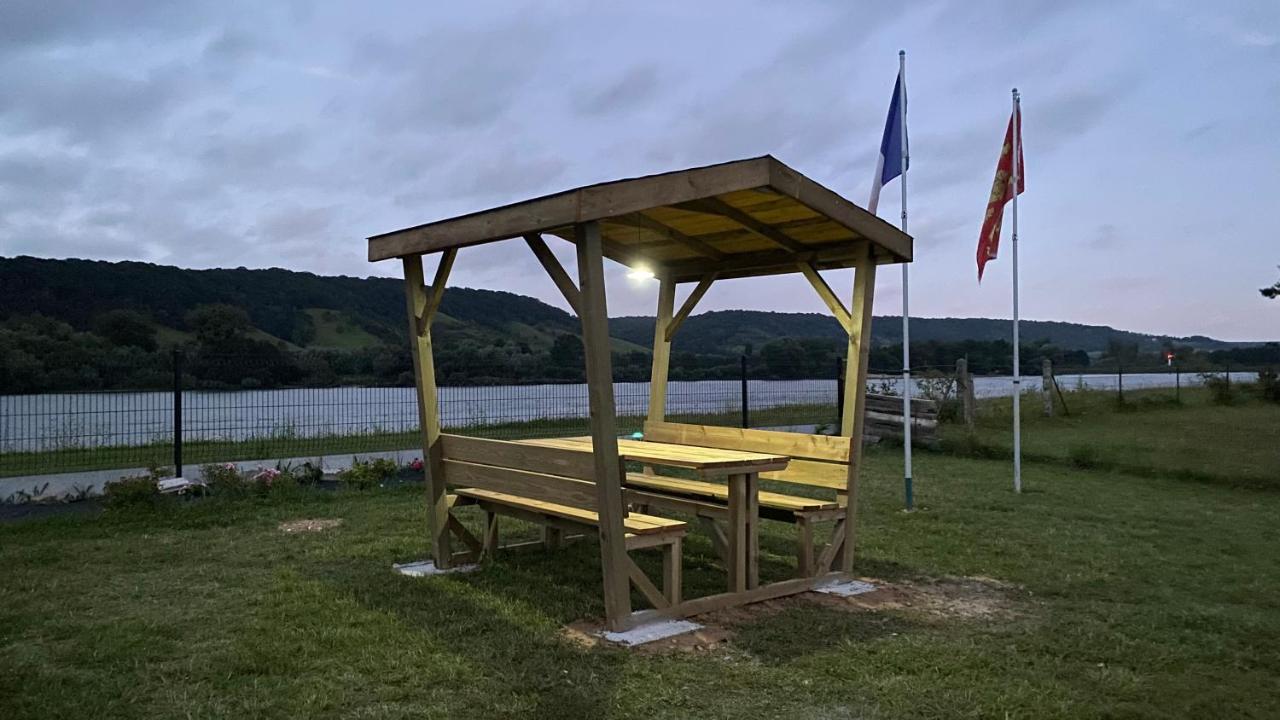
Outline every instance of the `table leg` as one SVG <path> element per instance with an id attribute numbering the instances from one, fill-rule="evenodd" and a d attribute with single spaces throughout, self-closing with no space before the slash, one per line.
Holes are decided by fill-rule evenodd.
<path id="1" fill-rule="evenodd" d="M 758 535 L 759 514 L 758 501 L 758 493 L 759 489 L 758 474 L 750 473 L 744 476 L 746 488 L 746 503 L 747 539 L 745 564 L 748 590 L 758 587 L 758 558 L 759 554 Z"/>
<path id="2" fill-rule="evenodd" d="M 744 592 L 748 587 L 747 559 L 749 552 L 749 523 L 747 517 L 748 503 L 747 498 L 748 484 L 747 475 L 737 474 L 728 476 L 729 495 L 728 500 L 728 524 L 727 531 L 729 543 L 727 563 L 729 592 Z"/>
<path id="3" fill-rule="evenodd" d="M 727 561 L 730 592 L 741 592 L 758 587 L 758 475 L 754 473 L 729 475 L 728 521 L 729 549 Z"/>

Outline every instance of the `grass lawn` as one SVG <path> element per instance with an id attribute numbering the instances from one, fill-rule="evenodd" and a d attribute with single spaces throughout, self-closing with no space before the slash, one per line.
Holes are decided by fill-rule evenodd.
<path id="1" fill-rule="evenodd" d="M 1084 468 L 1114 469 L 1133 474 L 1280 489 L 1280 404 L 1263 402 L 1255 397 L 1251 386 L 1245 385 L 1235 406 L 1213 405 L 1205 388 L 1182 388 L 1181 403 L 1175 403 L 1172 389 L 1127 392 L 1125 404 L 1117 404 L 1115 392 L 1069 392 L 1065 394 L 1071 415 L 1064 415 L 1059 404 L 1054 417 L 1044 417 L 1040 396 L 1024 397 L 1022 409 L 1024 458 L 1059 463 Z M 951 424 L 941 426 L 947 449 L 990 455 L 1011 454 L 1012 441 L 1010 400 L 981 400 L 974 440 L 968 439 L 963 425 Z"/>
<path id="2" fill-rule="evenodd" d="M 900 513 L 900 458 L 889 449 L 868 452 L 857 571 L 902 585 L 951 576 L 999 580 L 1002 612 L 985 616 L 931 613 L 917 607 L 852 612 L 800 598 L 769 611 L 721 620 L 733 636 L 712 651 L 656 653 L 574 644 L 561 634 L 564 624 L 600 614 L 597 547 L 585 542 L 554 552 L 510 551 L 474 574 L 417 580 L 394 575 L 390 563 L 426 557 L 421 490 L 410 487 L 359 494 L 309 494 L 281 501 L 208 502 L 147 513 L 55 518 L 0 526 L 0 718 L 212 717 L 899 718 L 1279 717 L 1280 709 L 1280 493 L 1033 463 L 1025 466 L 1027 493 L 1012 495 L 1008 462 L 919 453 L 916 465 L 918 513 Z M 723 580 L 705 535 L 693 534 L 684 555 L 690 596 L 718 590 Z M 779 580 L 792 568 L 792 528 L 764 522 L 762 575 Z M 318 533 L 283 534 L 277 523 L 297 518 L 342 518 L 342 526 Z"/>

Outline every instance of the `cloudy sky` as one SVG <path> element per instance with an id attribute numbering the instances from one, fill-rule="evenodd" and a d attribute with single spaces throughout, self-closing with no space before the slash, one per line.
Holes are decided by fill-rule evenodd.
<path id="1" fill-rule="evenodd" d="M 1009 317 L 1010 284 L 1008 256 L 996 261 L 978 287 L 973 252 L 1014 85 L 1023 90 L 1027 191 L 1020 203 L 1023 316 L 1240 340 L 1280 338 L 1280 304 L 1256 292 L 1280 277 L 1280 4 L 1273 0 L 1207 2 L 1146 0 L 1094 2 L 948 0 L 896 3 L 800 2 L 285 3 L 4 0 L 0 11 L 0 255 L 133 259 L 192 267 L 290 267 L 324 274 L 399 275 L 395 263 L 367 264 L 365 236 L 584 184 L 769 153 L 861 204 L 866 198 L 900 48 L 908 51 L 911 231 L 917 242 L 912 278 L 913 315 Z M 564 305 L 521 243 L 463 250 L 451 284 L 511 290 Z M 823 311 L 802 278 L 792 277 L 718 283 L 699 307 Z M 627 280 L 615 265 L 609 299 L 611 315 L 651 313 L 656 286 Z M 899 274 L 881 275 L 877 311 L 896 314 L 901 302 Z M 897 183 L 887 188 L 883 214 L 896 220 Z M 852 270 L 829 277 L 847 292 Z"/>

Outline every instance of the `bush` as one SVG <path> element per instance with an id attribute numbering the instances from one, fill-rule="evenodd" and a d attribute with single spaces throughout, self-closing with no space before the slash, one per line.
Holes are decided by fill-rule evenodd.
<path id="1" fill-rule="evenodd" d="M 226 499 L 246 497 L 251 493 L 251 484 L 233 463 L 208 464 L 201 467 L 203 479 L 211 494 L 215 497 Z"/>
<path id="2" fill-rule="evenodd" d="M 157 482 L 169 474 L 167 468 L 151 467 L 145 475 L 126 476 L 106 484 L 103 489 L 106 507 L 110 509 L 153 507 L 157 506 L 162 498 Z"/>
<path id="3" fill-rule="evenodd" d="M 1263 400 L 1271 402 L 1280 403 L 1280 377 L 1275 370 L 1267 368 L 1258 373 L 1258 380 L 1257 387 L 1259 394 Z"/>
<path id="4" fill-rule="evenodd" d="M 362 461 L 354 457 L 352 467 L 337 473 L 338 479 L 348 486 L 358 490 L 366 490 L 383 483 L 398 472 L 398 467 L 393 461 L 386 459 L 377 459 L 370 461 Z"/>
<path id="5" fill-rule="evenodd" d="M 1209 373 L 1200 373 L 1199 376 L 1210 393 L 1211 400 L 1214 404 L 1225 405 L 1233 405 L 1237 399 L 1235 391 L 1226 375 L 1216 375 Z"/>

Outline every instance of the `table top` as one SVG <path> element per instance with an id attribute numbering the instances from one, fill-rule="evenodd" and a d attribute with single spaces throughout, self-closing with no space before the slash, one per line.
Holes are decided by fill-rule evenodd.
<path id="1" fill-rule="evenodd" d="M 619 456 L 629 461 L 694 469 L 702 475 L 717 475 L 776 471 L 785 469 L 790 460 L 789 456 L 772 454 L 637 440 L 618 439 Z M 592 452 L 593 443 L 590 437 L 531 439 L 516 441 L 526 444 L 587 452 Z"/>

